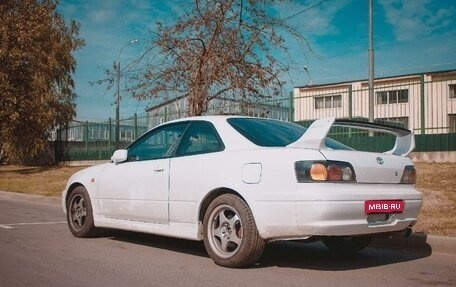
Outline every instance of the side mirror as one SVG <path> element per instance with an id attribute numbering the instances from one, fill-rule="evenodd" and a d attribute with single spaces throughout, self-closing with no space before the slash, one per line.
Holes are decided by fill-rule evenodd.
<path id="1" fill-rule="evenodd" d="M 128 151 L 124 149 L 119 149 L 114 152 L 111 158 L 111 161 L 117 164 L 118 163 L 120 163 L 126 161 L 128 157 Z"/>

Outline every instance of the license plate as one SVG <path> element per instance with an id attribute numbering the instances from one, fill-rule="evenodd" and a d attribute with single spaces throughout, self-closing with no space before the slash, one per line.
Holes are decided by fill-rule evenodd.
<path id="1" fill-rule="evenodd" d="M 399 213 L 403 212 L 404 208 L 404 204 L 403 200 L 368 200 L 370 201 L 365 201 L 365 212 L 366 214 L 375 213 Z"/>

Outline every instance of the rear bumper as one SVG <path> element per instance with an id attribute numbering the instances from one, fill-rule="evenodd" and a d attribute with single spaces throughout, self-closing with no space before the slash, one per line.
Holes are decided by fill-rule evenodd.
<path id="1" fill-rule="evenodd" d="M 261 199 L 252 203 L 252 208 L 260 235 L 265 240 L 308 238 L 312 236 L 348 236 L 385 233 L 403 230 L 412 225 L 416 222 L 422 205 L 422 195 L 409 185 L 389 185 L 379 184 L 375 185 L 343 184 L 317 184 L 317 191 L 310 191 L 309 188 L 316 189 L 312 185 L 294 192 L 285 193 L 283 192 L 263 194 Z M 369 200 L 393 200 L 402 199 L 405 204 L 404 211 L 400 213 L 392 213 L 385 216 L 381 219 L 374 219 L 375 215 L 367 215 L 364 211 L 364 201 Z"/>

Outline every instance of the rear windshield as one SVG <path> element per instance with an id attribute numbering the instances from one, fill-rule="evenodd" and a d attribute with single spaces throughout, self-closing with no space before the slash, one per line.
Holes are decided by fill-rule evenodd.
<path id="1" fill-rule="evenodd" d="M 303 135 L 306 130 L 306 128 L 300 125 L 293 123 L 267 119 L 255 118 L 231 118 L 227 120 L 230 125 L 251 142 L 259 146 L 268 147 L 284 147 L 296 141 Z M 325 142 L 326 146 L 332 149 L 343 150 L 350 150 L 352 149 L 334 140 L 327 138 Z"/>

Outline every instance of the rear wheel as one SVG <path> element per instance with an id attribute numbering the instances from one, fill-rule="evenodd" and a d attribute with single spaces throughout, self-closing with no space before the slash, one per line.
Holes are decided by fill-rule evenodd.
<path id="1" fill-rule="evenodd" d="M 356 254 L 365 248 L 370 244 L 372 238 L 369 236 L 350 237 L 337 236 L 333 237 L 328 237 L 323 239 L 323 243 L 333 252 L 336 254 L 344 256 L 348 256 Z"/>
<path id="2" fill-rule="evenodd" d="M 265 243 L 258 233 L 252 212 L 248 206 L 243 200 L 236 196 L 231 194 L 225 194 L 216 198 L 209 206 L 205 214 L 203 227 L 205 248 L 210 256 L 216 264 L 227 267 L 241 267 L 250 265 L 256 262 L 261 255 L 264 249 Z"/>
<path id="3" fill-rule="evenodd" d="M 93 237 L 96 233 L 96 229 L 94 225 L 92 205 L 87 190 L 83 186 L 79 186 L 74 189 L 71 193 L 68 199 L 67 204 L 67 221 L 71 232 L 74 236 L 79 237 Z"/>

